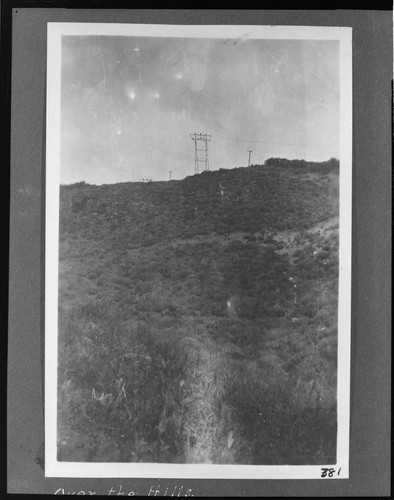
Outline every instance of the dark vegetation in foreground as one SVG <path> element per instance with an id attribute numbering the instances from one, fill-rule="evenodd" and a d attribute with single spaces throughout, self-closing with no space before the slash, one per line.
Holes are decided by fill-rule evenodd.
<path id="1" fill-rule="evenodd" d="M 60 198 L 58 452 L 59 460 L 267 464 L 318 464 L 335 462 L 336 442 L 337 293 L 338 281 L 338 163 L 335 159 L 318 165 L 272 158 L 262 165 L 203 173 L 180 181 L 92 186 L 82 183 L 61 187 Z"/>

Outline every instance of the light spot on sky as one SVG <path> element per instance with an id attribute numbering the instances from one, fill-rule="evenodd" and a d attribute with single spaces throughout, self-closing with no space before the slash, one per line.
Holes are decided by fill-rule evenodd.
<path id="1" fill-rule="evenodd" d="M 211 170 L 248 166 L 248 149 L 253 150 L 253 164 L 260 164 L 270 157 L 323 161 L 333 157 L 339 158 L 339 43 L 335 41 L 291 40 L 244 40 L 240 43 L 226 43 L 222 40 L 177 38 L 96 36 L 63 36 L 62 41 L 62 86 L 61 183 L 84 181 L 95 184 L 134 181 L 142 177 L 168 181 L 168 170 L 172 171 L 173 178 L 181 179 L 194 173 L 194 146 L 188 134 L 195 133 L 212 134 L 209 144 L 209 162 Z"/>

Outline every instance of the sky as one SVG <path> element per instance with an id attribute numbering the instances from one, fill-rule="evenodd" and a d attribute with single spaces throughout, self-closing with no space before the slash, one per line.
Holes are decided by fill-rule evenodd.
<path id="1" fill-rule="evenodd" d="M 270 157 L 324 161 L 332 157 L 339 158 L 339 42 L 323 40 L 300 40 L 173 38 L 122 36 L 73 36 L 62 36 L 61 78 L 61 184 L 83 181 L 93 184 L 139 181 L 143 179 L 164 180 L 179 179 L 194 174 L 194 144 L 189 134 L 199 133 L 212 135 L 208 146 L 210 170 L 248 166 L 248 150 L 252 150 L 250 164 L 261 164 Z"/>

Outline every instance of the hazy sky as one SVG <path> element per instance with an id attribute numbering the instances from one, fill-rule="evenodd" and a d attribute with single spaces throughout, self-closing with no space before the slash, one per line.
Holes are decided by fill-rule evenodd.
<path id="1" fill-rule="evenodd" d="M 95 184 L 134 181 L 144 178 L 167 180 L 171 169 L 173 180 L 194 174 L 194 144 L 188 135 L 193 132 L 212 134 L 212 140 L 209 144 L 210 169 L 231 168 L 248 165 L 248 149 L 253 150 L 250 163 L 263 163 L 267 157 L 282 157 L 321 161 L 334 157 L 339 158 L 339 41 L 267 40 L 239 40 L 135 37 L 131 36 L 62 36 L 61 183 L 70 183 L 83 180 Z"/>

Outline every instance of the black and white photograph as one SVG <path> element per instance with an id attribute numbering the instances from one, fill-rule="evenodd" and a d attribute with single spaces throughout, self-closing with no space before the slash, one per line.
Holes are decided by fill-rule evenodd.
<path id="1" fill-rule="evenodd" d="M 45 304 L 45 475 L 68 477 L 175 477 L 313 479 L 324 477 L 347 478 L 349 446 L 352 158 L 352 77 L 351 28 L 284 26 L 200 26 L 85 23 L 48 23 L 47 86 Z"/>

